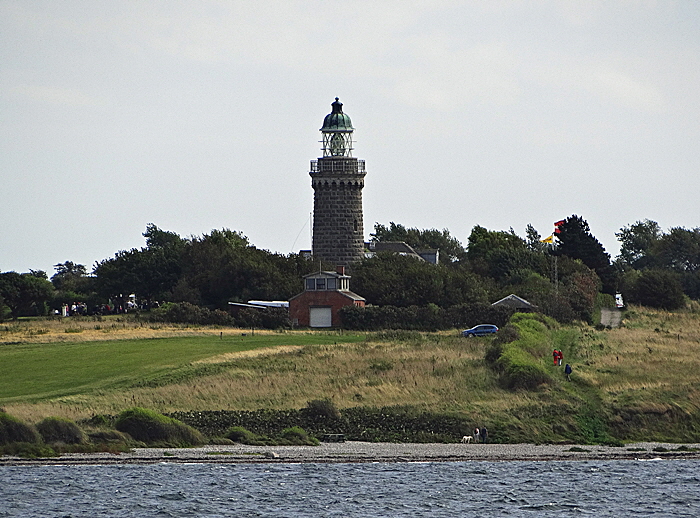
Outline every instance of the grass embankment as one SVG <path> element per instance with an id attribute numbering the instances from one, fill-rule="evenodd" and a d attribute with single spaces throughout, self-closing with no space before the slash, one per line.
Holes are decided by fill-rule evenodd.
<path id="1" fill-rule="evenodd" d="M 130 338 L 106 341 L 27 343 L 41 338 L 51 340 L 51 333 L 32 334 L 31 328 L 42 329 L 43 322 L 29 323 L 24 331 L 0 331 L 0 404 L 11 414 L 34 423 L 49 415 L 80 419 L 96 414 L 116 414 L 128 407 L 140 406 L 161 412 L 278 409 L 301 409 L 311 400 L 330 398 L 335 406 L 354 420 L 360 408 L 401 407 L 406 423 L 421 413 L 449 415 L 463 424 L 464 434 L 477 425 L 489 427 L 492 440 L 508 442 L 609 442 L 619 440 L 699 441 L 700 433 L 698 381 L 700 377 L 700 322 L 695 311 L 668 313 L 635 308 L 627 313 L 623 329 L 597 331 L 585 325 L 563 327 L 548 323 L 519 322 L 518 341 L 500 347 L 519 347 L 524 353 L 510 351 L 511 364 L 503 360 L 490 367 L 484 359 L 493 339 L 463 339 L 457 332 L 428 334 L 407 332 L 390 332 L 367 335 L 314 333 L 255 334 L 242 330 L 162 327 L 145 331 L 187 335 L 164 338 Z M 565 380 L 562 367 L 552 366 L 551 349 L 558 348 L 574 369 L 571 383 Z M 538 375 L 536 386 L 514 382 L 524 372 Z M 56 333 L 60 338 L 72 334 L 86 336 L 82 333 Z M 119 328 L 104 334 L 116 338 Z"/>

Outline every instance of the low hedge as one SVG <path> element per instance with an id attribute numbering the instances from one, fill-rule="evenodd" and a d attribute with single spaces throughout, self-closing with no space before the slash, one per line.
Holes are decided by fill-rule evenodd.
<path id="1" fill-rule="evenodd" d="M 300 427 L 296 426 L 283 429 L 278 433 L 276 437 L 269 437 L 265 435 L 258 435 L 241 426 L 232 426 L 223 437 L 234 442 L 250 445 L 270 446 L 285 445 L 294 445 L 317 446 L 320 442 L 318 439 L 312 436 Z"/>
<path id="2" fill-rule="evenodd" d="M 43 441 L 36 427 L 26 424 L 4 412 L 0 412 L 0 445 L 7 445 L 13 443 L 40 444 Z"/>
<path id="3" fill-rule="evenodd" d="M 491 323 L 500 327 L 506 324 L 515 311 L 511 308 L 502 306 L 493 306 L 489 304 L 465 304 L 444 308 L 431 304 L 425 306 L 418 306 L 398 307 L 385 305 L 360 307 L 354 306 L 344 306 L 339 312 L 344 328 L 348 329 L 366 331 L 378 331 L 390 329 L 425 331 L 445 330 L 460 327 L 468 328 L 483 323 Z"/>
<path id="4" fill-rule="evenodd" d="M 54 417 L 50 417 L 44 419 L 35 426 L 46 443 L 83 444 L 88 443 L 88 436 L 76 423 L 68 419 Z"/>
<path id="5" fill-rule="evenodd" d="M 175 447 L 185 447 L 205 444 L 206 440 L 200 431 L 176 419 L 159 414 L 153 411 L 141 408 L 133 408 L 123 411 L 118 417 L 115 424 L 116 429 L 129 435 L 136 440 L 151 446 L 161 445 Z"/>
<path id="6" fill-rule="evenodd" d="M 314 414 L 307 409 L 290 410 L 223 411 L 177 412 L 169 415 L 182 421 L 212 437 L 225 437 L 238 442 L 255 441 L 259 444 L 266 444 L 266 441 L 278 441 L 286 430 L 300 427 L 314 437 L 320 437 L 326 434 L 343 433 L 348 440 L 357 440 L 375 442 L 455 442 L 474 426 L 460 416 L 419 411 L 405 407 L 386 407 L 382 408 L 360 407 L 342 409 L 337 417 Z M 243 431 L 250 433 L 254 436 L 245 438 Z"/>

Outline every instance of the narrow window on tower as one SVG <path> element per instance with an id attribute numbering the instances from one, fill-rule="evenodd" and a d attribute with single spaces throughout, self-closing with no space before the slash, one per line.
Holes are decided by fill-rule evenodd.
<path id="1" fill-rule="evenodd" d="M 359 225 L 357 219 L 355 219 L 354 222 L 354 231 L 357 232 L 359 227 Z"/>

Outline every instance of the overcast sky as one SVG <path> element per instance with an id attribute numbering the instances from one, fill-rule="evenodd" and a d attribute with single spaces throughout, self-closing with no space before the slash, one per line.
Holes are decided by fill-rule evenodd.
<path id="1" fill-rule="evenodd" d="M 45 270 L 51 276 L 57 263 L 72 261 L 89 267 L 121 250 L 144 247 L 143 233 L 148 222 L 186 237 L 224 228 L 240 231 L 257 247 L 284 254 L 310 248 L 309 217 L 314 205 L 308 163 L 321 155 L 319 127 L 337 95 L 356 128 L 354 156 L 367 161 L 363 201 L 366 239 L 376 223 L 398 222 L 408 227 L 447 229 L 465 245 L 474 225 L 524 234 L 528 222 L 547 237 L 554 222 L 576 213 L 588 221 L 592 232 L 614 257 L 620 248 L 614 232 L 645 217 L 658 222 L 663 229 L 700 226 L 700 1 L 380 1 L 64 1 L 0 0 L 0 271 Z"/>

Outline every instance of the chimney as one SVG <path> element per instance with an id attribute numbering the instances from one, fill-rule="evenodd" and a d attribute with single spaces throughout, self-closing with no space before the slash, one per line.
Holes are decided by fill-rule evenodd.
<path id="1" fill-rule="evenodd" d="M 336 268 L 336 272 L 341 275 L 345 275 L 345 266 L 339 265 L 337 265 Z"/>

